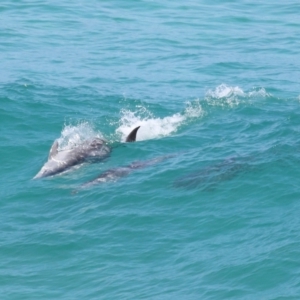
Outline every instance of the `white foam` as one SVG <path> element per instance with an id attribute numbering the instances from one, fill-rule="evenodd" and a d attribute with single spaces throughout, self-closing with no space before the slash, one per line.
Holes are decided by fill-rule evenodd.
<path id="1" fill-rule="evenodd" d="M 244 97 L 245 95 L 244 91 L 240 88 L 238 86 L 234 87 L 227 86 L 226 84 L 222 84 L 219 86 L 214 90 L 208 90 L 206 94 L 206 97 L 217 98 L 215 99 L 229 98 L 233 96 L 239 96 Z"/>
<path id="2" fill-rule="evenodd" d="M 65 124 L 60 137 L 58 140 L 59 146 L 59 150 L 71 149 L 72 148 L 77 145 L 81 144 L 85 141 L 89 139 L 91 139 L 95 137 L 102 137 L 100 133 L 95 131 L 95 130 L 91 124 L 87 122 L 81 122 L 76 125 L 67 125 Z"/>
<path id="3" fill-rule="evenodd" d="M 266 88 L 257 88 L 247 93 L 247 96 L 251 98 L 252 97 L 261 97 L 265 98 L 273 96 L 264 89 Z"/>
<path id="4" fill-rule="evenodd" d="M 111 135 L 108 141 L 110 142 L 119 141 L 124 142 L 131 131 L 138 126 L 140 126 L 137 136 L 137 141 L 159 138 L 168 136 L 176 132 L 180 126 L 196 118 L 203 116 L 204 112 L 198 100 L 191 102 L 187 102 L 185 110 L 181 113 L 176 113 L 172 115 L 161 118 L 160 117 L 156 117 L 145 107 L 141 105 L 137 106 L 135 110 L 133 111 L 126 109 L 122 109 L 120 113 L 120 118 L 115 131 L 115 135 Z M 98 131 L 94 127 L 90 122 L 84 121 L 76 124 L 65 124 L 62 130 L 61 135 L 58 139 L 59 146 L 59 150 L 64 150 L 71 149 L 87 140 L 97 137 L 108 140 Z M 110 122 L 109 126 L 116 125 L 111 123 Z"/>
<path id="5" fill-rule="evenodd" d="M 184 113 L 176 113 L 170 116 L 167 116 L 163 118 L 157 118 L 149 111 L 144 107 L 140 106 L 134 111 L 122 109 L 121 112 L 121 118 L 119 123 L 119 127 L 116 129 L 116 133 L 121 137 L 121 141 L 125 141 L 128 134 L 137 126 L 141 126 L 138 132 L 137 139 L 138 141 L 151 139 L 164 137 L 169 135 L 177 131 L 179 127 L 189 120 L 195 118 L 199 117 L 203 115 L 203 110 L 198 100 L 193 103 L 188 102 Z"/>
<path id="6" fill-rule="evenodd" d="M 240 98 L 244 97 L 246 96 L 244 92 L 241 88 L 237 87 L 238 86 L 234 87 L 227 86 L 226 84 L 222 84 L 219 86 L 214 90 L 208 90 L 206 93 L 205 99 L 209 105 L 216 106 L 227 106 L 232 107 L 238 105 L 240 102 Z"/>
<path id="7" fill-rule="evenodd" d="M 251 91 L 247 92 L 245 92 L 239 87 L 238 86 L 232 87 L 225 84 L 220 84 L 215 90 L 211 90 L 211 89 L 206 92 L 206 96 L 205 98 L 208 103 L 209 104 L 215 106 L 228 106 L 232 107 L 237 105 L 244 101 L 246 101 L 242 99 L 249 98 L 261 97 L 265 98 L 271 96 L 264 88 L 255 88 Z"/>

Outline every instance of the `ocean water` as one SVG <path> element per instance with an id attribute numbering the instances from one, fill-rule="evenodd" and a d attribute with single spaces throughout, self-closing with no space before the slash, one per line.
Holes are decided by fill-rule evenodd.
<path id="1" fill-rule="evenodd" d="M 0 159 L 0 299 L 299 299 L 300 291 L 300 75 L 299 2 L 294 0 L 285 2 L 188 0 L 183 2 L 149 0 L 73 1 L 3 0 L 0 4 L 0 128 L 1 136 Z M 92 137 L 104 138 L 113 149 L 110 157 L 98 163 L 87 163 L 60 175 L 39 180 L 32 179 L 47 160 L 49 150 L 54 140 L 58 139 L 60 147 L 67 149 Z M 137 162 L 143 166 L 110 180 L 86 187 L 85 183 L 110 170 L 118 170 Z M 135 143 L 124 143 L 127 134 L 136 126 L 141 126 Z"/>

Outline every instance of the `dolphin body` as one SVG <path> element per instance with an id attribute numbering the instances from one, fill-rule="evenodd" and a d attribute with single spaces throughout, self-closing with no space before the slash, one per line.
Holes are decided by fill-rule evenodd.
<path id="1" fill-rule="evenodd" d="M 200 187 L 204 190 L 211 190 L 215 188 L 217 184 L 221 182 L 230 180 L 239 174 L 245 172 L 253 167 L 251 163 L 252 158 L 250 157 L 239 158 L 238 156 L 233 158 L 229 158 L 219 163 L 212 165 L 200 170 L 195 171 L 177 179 L 173 184 L 174 187 L 196 188 Z"/>
<path id="2" fill-rule="evenodd" d="M 48 160 L 34 178 L 34 179 L 51 176 L 64 172 L 75 166 L 83 163 L 88 161 L 93 162 L 102 160 L 109 156 L 111 149 L 105 140 L 99 138 L 95 138 L 86 141 L 82 144 L 70 149 L 58 151 L 58 147 L 59 145 L 57 140 L 55 140 L 50 150 Z M 130 133 L 126 139 L 126 142 L 134 142 L 136 139 L 136 135 L 140 125 Z"/>
<path id="3" fill-rule="evenodd" d="M 145 161 L 136 161 L 126 166 L 115 168 L 110 169 L 105 171 L 96 177 L 96 178 L 85 183 L 80 186 L 81 189 L 86 188 L 88 188 L 95 185 L 110 182 L 114 182 L 121 178 L 126 176 L 133 172 L 135 170 L 142 169 L 147 167 L 161 162 L 169 158 L 175 156 L 173 155 L 166 155 L 149 160 Z M 78 189 L 72 192 L 77 194 Z"/>

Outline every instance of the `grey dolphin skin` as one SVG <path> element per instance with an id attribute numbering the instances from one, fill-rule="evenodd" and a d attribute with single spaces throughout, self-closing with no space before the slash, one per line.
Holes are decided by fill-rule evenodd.
<path id="1" fill-rule="evenodd" d="M 127 142 L 134 142 L 136 140 L 136 136 L 137 132 L 140 127 L 139 125 L 138 127 L 137 127 L 131 131 L 131 133 L 127 136 L 126 141 Z"/>
<path id="2" fill-rule="evenodd" d="M 149 160 L 145 161 L 136 161 L 128 165 L 123 167 L 113 168 L 105 171 L 96 177 L 96 178 L 85 183 L 80 186 L 81 189 L 90 187 L 99 184 L 109 182 L 116 181 L 119 179 L 128 175 L 135 170 L 140 169 L 146 168 L 147 167 L 156 164 L 174 156 L 175 155 L 166 155 Z M 76 193 L 79 191 L 77 190 L 76 190 L 72 193 Z"/>
<path id="3" fill-rule="evenodd" d="M 111 153 L 111 148 L 103 139 L 97 138 L 86 141 L 82 144 L 75 147 L 71 149 L 58 151 L 58 141 L 56 140 L 51 147 L 49 155 L 48 160 L 34 178 L 34 179 L 51 176 L 61 173 L 68 170 L 72 167 L 80 164 L 84 162 L 91 161 L 91 162 L 103 160 Z M 134 142 L 136 139 L 136 135 L 139 128 L 140 127 L 136 127 L 128 136 L 126 141 L 130 142 Z"/>

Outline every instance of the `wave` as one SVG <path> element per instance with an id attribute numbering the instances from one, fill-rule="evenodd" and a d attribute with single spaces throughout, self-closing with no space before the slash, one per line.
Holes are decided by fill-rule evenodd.
<path id="1" fill-rule="evenodd" d="M 186 123 L 190 120 L 203 116 L 204 112 L 198 100 L 193 102 L 187 102 L 186 107 L 183 113 L 176 113 L 170 116 L 167 116 L 163 118 L 155 117 L 148 109 L 143 106 L 138 106 L 136 110 L 134 111 L 126 109 L 121 109 L 121 117 L 119 122 L 119 126 L 116 130 L 116 134 L 120 135 L 120 140 L 124 141 L 132 129 L 138 126 L 141 126 L 138 132 L 137 139 L 139 141 L 145 140 L 165 137 L 177 131 L 179 127 Z"/>
<path id="2" fill-rule="evenodd" d="M 105 139 L 111 142 L 124 142 L 129 133 L 136 127 L 140 126 L 137 137 L 137 141 L 162 138 L 173 134 L 183 125 L 203 116 L 207 113 L 206 106 L 233 107 L 254 98 L 266 98 L 272 96 L 263 88 L 255 88 L 250 91 L 246 92 L 241 88 L 237 86 L 229 86 L 225 84 L 221 84 L 214 89 L 210 89 L 206 92 L 204 100 L 197 100 L 186 102 L 186 106 L 183 112 L 179 112 L 165 117 L 158 117 L 142 104 L 136 105 L 135 109 L 121 109 L 120 113 L 120 117 L 118 121 L 105 124 L 110 127 L 118 127 L 111 131 L 112 133 L 109 137 L 105 137 L 100 131 L 96 130 L 94 124 L 85 120 L 74 125 L 65 125 L 58 140 L 60 146 L 60 150 L 72 148 L 88 139 L 97 137 Z"/>
<path id="3" fill-rule="evenodd" d="M 264 89 L 266 88 L 254 88 L 250 91 L 246 92 L 241 88 L 237 86 L 229 86 L 225 84 L 220 84 L 222 85 L 217 86 L 214 90 L 210 89 L 206 92 L 205 100 L 209 105 L 214 106 L 223 106 L 221 107 L 227 106 L 232 107 L 236 106 L 250 98 L 267 98 L 273 96 Z"/>
<path id="4" fill-rule="evenodd" d="M 120 112 L 120 119 L 116 124 L 110 123 L 105 126 L 117 126 L 113 134 L 109 136 L 105 136 L 101 131 L 97 130 L 95 125 L 88 121 L 81 121 L 74 124 L 65 124 L 61 132 L 61 136 L 58 138 L 59 150 L 64 150 L 71 149 L 77 145 L 81 144 L 85 141 L 96 137 L 104 139 L 110 142 L 124 142 L 129 133 L 136 127 L 140 126 L 137 137 L 137 141 L 159 138 L 168 136 L 177 131 L 179 127 L 193 119 L 200 117 L 204 114 L 204 112 L 198 100 L 193 102 L 187 102 L 185 110 L 181 113 L 176 113 L 172 115 L 161 118 L 157 117 L 144 106 L 142 105 L 137 106 L 135 110 L 122 109 Z"/>

